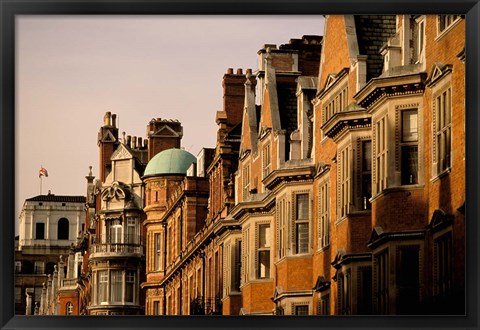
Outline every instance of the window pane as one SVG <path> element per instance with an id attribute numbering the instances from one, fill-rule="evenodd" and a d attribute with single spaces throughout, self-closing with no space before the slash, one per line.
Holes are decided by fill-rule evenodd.
<path id="1" fill-rule="evenodd" d="M 108 272 L 106 271 L 99 271 L 98 274 L 99 283 L 98 294 L 98 302 L 100 303 L 104 303 L 108 302 L 107 295 L 108 276 Z"/>
<path id="2" fill-rule="evenodd" d="M 128 271 L 126 275 L 126 294 L 125 301 L 128 302 L 134 302 L 134 294 L 135 276 L 135 272 L 133 271 Z"/>
<path id="3" fill-rule="evenodd" d="M 418 139 L 418 115 L 416 110 L 409 110 L 407 111 L 403 111 L 402 114 L 402 141 L 404 142 L 417 141 Z"/>
<path id="4" fill-rule="evenodd" d="M 295 315 L 308 315 L 308 305 L 303 305 L 301 306 L 295 306 Z"/>
<path id="5" fill-rule="evenodd" d="M 259 267 L 258 269 L 259 273 L 258 277 L 261 278 L 269 278 L 270 272 L 270 252 L 269 250 L 265 250 L 263 251 L 259 251 L 258 259 L 259 261 Z"/>
<path id="6" fill-rule="evenodd" d="M 155 233 L 154 236 L 155 251 L 154 264 L 154 270 L 160 270 L 161 251 L 160 248 L 160 235 L 159 233 Z"/>
<path id="7" fill-rule="evenodd" d="M 122 300 L 122 271 L 118 270 L 115 270 L 111 271 L 111 301 L 114 302 L 121 302 Z"/>
<path id="8" fill-rule="evenodd" d="M 371 171 L 372 165 L 372 145 L 371 141 L 363 141 L 362 144 L 362 170 L 365 171 Z"/>
<path id="9" fill-rule="evenodd" d="M 414 184 L 418 183 L 418 146 L 403 146 L 402 149 L 402 176 L 401 181 L 402 179 L 402 185 Z"/>
<path id="10" fill-rule="evenodd" d="M 298 194 L 297 196 L 296 194 L 297 214 L 297 220 L 307 220 L 309 215 L 308 213 L 309 209 L 308 198 L 308 194 Z"/>
<path id="11" fill-rule="evenodd" d="M 259 228 L 259 248 L 266 248 L 270 247 L 270 227 L 267 225 L 260 225 Z"/>
<path id="12" fill-rule="evenodd" d="M 297 226 L 296 230 L 297 236 L 297 253 L 308 253 L 308 223 L 298 223 Z"/>

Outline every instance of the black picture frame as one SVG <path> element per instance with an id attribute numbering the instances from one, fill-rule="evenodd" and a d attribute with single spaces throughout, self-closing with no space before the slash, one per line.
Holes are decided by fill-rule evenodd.
<path id="1" fill-rule="evenodd" d="M 478 189 L 480 182 L 478 171 L 480 160 L 479 140 L 480 81 L 479 76 L 480 6 L 477 0 L 442 0 L 438 1 L 416 0 L 391 1 L 385 0 L 309 0 L 296 1 L 292 0 L 227 1 L 211 0 L 183 0 L 179 1 L 153 0 L 136 1 L 132 0 L 99 0 L 60 1 L 44 0 L 0 0 L 1 33 L 0 44 L 1 51 L 0 168 L 0 245 L 0 323 L 1 329 L 37 329 L 140 328 L 191 329 L 195 328 L 222 329 L 255 329 L 259 328 L 288 329 L 340 328 L 345 329 L 363 328 L 378 329 L 406 328 L 411 329 L 478 329 L 478 268 L 479 234 L 477 221 L 479 214 L 479 202 Z M 466 242 L 467 246 L 466 261 L 466 316 L 396 316 L 304 317 L 244 316 L 216 317 L 135 316 L 113 317 L 83 317 L 37 316 L 33 317 L 14 315 L 14 245 L 15 151 L 15 15 L 58 15 L 62 14 L 89 15 L 141 15 L 145 14 L 228 15 L 235 14 L 276 15 L 349 14 L 383 14 L 387 13 L 442 14 L 449 13 L 466 15 L 466 193 Z"/>

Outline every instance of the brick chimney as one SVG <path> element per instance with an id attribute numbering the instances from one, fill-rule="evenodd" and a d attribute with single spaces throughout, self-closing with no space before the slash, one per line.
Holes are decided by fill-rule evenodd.
<path id="1" fill-rule="evenodd" d="M 148 161 L 152 158 L 157 154 L 162 151 L 173 148 L 180 148 L 181 144 L 181 140 L 183 135 L 183 128 L 181 124 L 178 120 L 166 120 L 159 118 L 155 118 L 151 120 L 147 126 L 148 150 Z M 145 144 L 147 140 L 144 140 L 144 146 Z"/>
<path id="2" fill-rule="evenodd" d="M 252 69 L 247 69 L 245 74 L 241 68 L 237 69 L 235 74 L 233 68 L 229 68 L 223 77 L 222 85 L 223 87 L 223 110 L 224 114 L 217 114 L 217 124 L 219 118 L 225 118 L 226 122 L 227 128 L 231 128 L 241 122 L 243 114 L 245 95 L 245 89 L 246 73 L 252 73 Z M 254 77 L 251 80 L 253 85 L 255 85 L 256 81 Z"/>
<path id="3" fill-rule="evenodd" d="M 99 170 L 99 178 L 103 183 L 111 170 L 111 157 L 114 151 L 119 144 L 118 137 L 118 129 L 115 122 L 116 120 L 116 116 L 115 114 L 112 116 L 111 112 L 106 112 L 104 116 L 104 125 L 100 129 L 98 135 L 97 145 L 99 146 L 99 161 L 100 165 Z"/>

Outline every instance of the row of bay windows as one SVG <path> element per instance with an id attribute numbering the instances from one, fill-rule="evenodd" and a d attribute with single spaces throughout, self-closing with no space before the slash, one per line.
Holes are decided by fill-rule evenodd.
<path id="1" fill-rule="evenodd" d="M 92 305 L 104 305 L 127 304 L 138 304 L 138 298 L 136 298 L 136 292 L 138 284 L 138 276 L 136 270 L 110 269 L 98 270 L 93 272 L 94 285 Z"/>
<path id="2" fill-rule="evenodd" d="M 364 140 L 355 152 L 350 145 L 340 150 L 337 155 L 338 159 L 338 188 L 339 218 L 344 218 L 351 210 L 351 206 L 355 205 L 355 210 L 365 210 L 370 209 L 370 199 L 372 195 L 372 186 L 376 195 L 393 185 L 414 185 L 419 183 L 419 114 L 417 108 L 400 110 L 399 121 L 394 126 L 399 127 L 396 132 L 389 122 L 389 113 L 376 120 L 373 125 L 373 145 L 371 140 Z M 452 138 L 452 111 L 451 90 L 449 86 L 435 93 L 433 102 L 432 145 L 432 178 L 435 178 L 446 172 L 451 168 Z M 391 157 L 399 157 L 400 177 L 396 183 L 392 178 L 393 173 L 389 165 L 394 166 Z M 353 186 L 356 180 L 362 183 L 359 191 L 352 194 Z M 355 163 L 354 157 L 361 160 L 357 167 L 357 172 L 352 169 Z M 388 142 L 398 137 L 398 145 L 392 145 Z M 356 204 L 355 199 L 359 194 L 361 201 Z M 372 183 L 372 169 L 374 169 L 374 177 Z M 355 178 L 351 176 L 358 172 Z M 358 156 L 353 153 L 358 151 Z"/>

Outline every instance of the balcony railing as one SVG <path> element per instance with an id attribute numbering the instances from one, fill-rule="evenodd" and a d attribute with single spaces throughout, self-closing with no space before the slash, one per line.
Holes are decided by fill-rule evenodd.
<path id="1" fill-rule="evenodd" d="M 190 315 L 222 315 L 222 303 L 221 299 L 217 297 L 213 298 L 207 298 L 199 297 L 194 299 L 190 303 Z"/>
<path id="2" fill-rule="evenodd" d="M 63 279 L 62 282 L 62 287 L 75 287 L 77 285 L 78 279 L 76 278 L 73 278 L 69 279 Z"/>
<path id="3" fill-rule="evenodd" d="M 141 245 L 135 244 L 113 243 L 109 243 L 107 244 L 95 244 L 91 246 L 90 252 L 93 254 L 97 253 L 118 254 L 143 254 L 143 248 Z"/>

